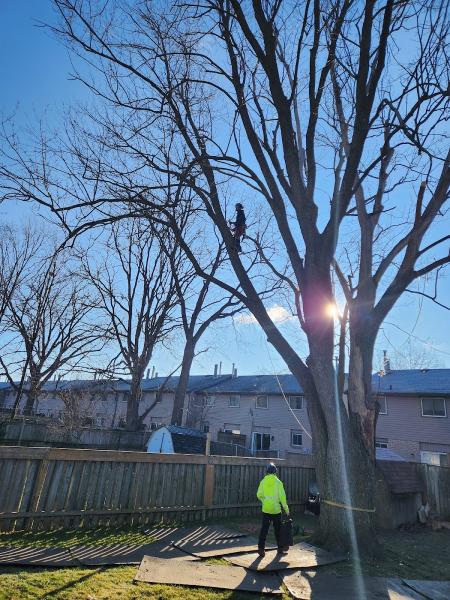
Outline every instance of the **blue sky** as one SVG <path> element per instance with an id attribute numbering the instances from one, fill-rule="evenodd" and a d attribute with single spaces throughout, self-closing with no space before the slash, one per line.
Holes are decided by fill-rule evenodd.
<path id="1" fill-rule="evenodd" d="M 52 22 L 55 17 L 49 0 L 0 0 L 0 84 L 1 88 L 0 111 L 3 117 L 16 113 L 14 119 L 18 127 L 36 126 L 41 118 L 55 126 L 64 107 L 75 101 L 88 98 L 88 94 L 78 82 L 71 81 L 69 75 L 71 68 L 68 52 L 50 32 L 38 26 L 37 21 Z M 388 317 L 379 337 L 376 360 L 384 347 L 391 355 L 408 353 L 409 345 L 433 353 L 440 366 L 450 366 L 449 312 L 425 300 L 421 302 L 418 296 L 405 296 Z M 233 323 L 222 323 L 208 332 L 199 348 L 209 347 L 210 351 L 197 359 L 193 369 L 195 373 L 211 373 L 215 363 L 222 361 L 222 372 L 230 372 L 232 362 L 237 365 L 239 374 L 285 372 L 286 368 L 273 349 L 269 348 L 259 327 L 248 318 Z M 173 352 L 158 351 L 152 361 L 161 375 L 178 365 L 180 348 L 175 344 Z M 11 204 L 7 207 L 0 205 L 0 218 L 17 221 L 30 219 L 30 208 Z M 450 297 L 450 268 L 440 287 L 443 300 Z M 306 346 L 299 338 L 298 348 L 301 355 L 305 356 Z M 287 321 L 281 327 L 293 330 L 294 324 Z"/>

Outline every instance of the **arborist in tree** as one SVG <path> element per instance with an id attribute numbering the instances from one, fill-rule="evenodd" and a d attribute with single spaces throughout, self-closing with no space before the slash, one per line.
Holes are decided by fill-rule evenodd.
<path id="1" fill-rule="evenodd" d="M 240 241 L 245 236 L 246 230 L 246 219 L 243 206 L 240 202 L 235 204 L 236 212 L 235 221 L 229 221 L 232 228 L 232 234 L 235 240 L 235 248 L 238 252 L 242 252 Z"/>
<path id="2" fill-rule="evenodd" d="M 257 497 L 262 503 L 262 522 L 258 544 L 258 553 L 260 557 L 265 557 L 265 544 L 270 524 L 273 523 L 275 535 L 279 553 L 287 553 L 288 549 L 280 545 L 280 534 L 282 510 L 289 516 L 289 509 L 283 484 L 277 477 L 277 468 L 274 463 L 270 463 L 267 468 L 267 474 L 260 482 L 257 493 Z"/>

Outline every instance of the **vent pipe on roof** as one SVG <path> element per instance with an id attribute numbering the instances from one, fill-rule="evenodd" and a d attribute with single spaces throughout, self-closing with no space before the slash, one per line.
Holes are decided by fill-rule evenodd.
<path id="1" fill-rule="evenodd" d="M 390 360 L 387 355 L 387 350 L 383 350 L 384 357 L 383 360 L 383 369 L 385 374 L 389 374 L 391 372 L 390 361 Z"/>
<path id="2" fill-rule="evenodd" d="M 218 364 L 215 364 L 214 367 L 214 377 L 217 377 L 218 373 Z"/>
<path id="3" fill-rule="evenodd" d="M 233 377 L 236 378 L 237 378 L 237 367 L 235 367 L 234 370 Z"/>
<path id="4" fill-rule="evenodd" d="M 223 375 L 222 374 L 222 361 L 220 361 L 219 366 L 219 376 Z"/>
<path id="5" fill-rule="evenodd" d="M 235 363 L 232 363 L 231 375 L 233 379 L 234 376 L 235 366 Z"/>
<path id="6" fill-rule="evenodd" d="M 153 379 L 155 376 L 155 366 L 152 367 L 151 378 Z"/>

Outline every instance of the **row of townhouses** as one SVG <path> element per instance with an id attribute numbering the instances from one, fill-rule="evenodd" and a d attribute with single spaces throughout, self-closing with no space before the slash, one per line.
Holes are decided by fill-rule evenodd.
<path id="1" fill-rule="evenodd" d="M 311 432 L 306 403 L 301 387 L 291 375 L 270 375 L 238 376 L 235 372 L 231 375 L 190 376 L 181 425 L 210 433 L 212 441 L 234 444 L 250 450 L 254 455 L 286 457 L 301 453 L 312 453 Z M 373 390 L 380 405 L 376 437 L 378 452 L 392 459 L 413 461 L 450 466 L 450 369 L 424 369 L 420 370 L 395 370 L 373 376 Z M 46 385 L 35 407 L 35 416 L 64 422 L 70 403 L 76 403 L 77 412 L 84 415 L 84 426 L 114 429 L 124 427 L 129 386 L 128 381 L 55 381 Z M 141 413 L 158 400 L 145 419 L 145 428 L 150 431 L 170 423 L 177 377 L 143 379 Z M 16 394 L 7 383 L 0 385 L 0 409 L 5 415 L 12 410 Z M 20 409 L 26 404 L 23 397 Z"/>

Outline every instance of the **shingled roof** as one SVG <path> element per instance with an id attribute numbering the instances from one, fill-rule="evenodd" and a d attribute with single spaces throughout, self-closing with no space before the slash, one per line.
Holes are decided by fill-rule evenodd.
<path id="1" fill-rule="evenodd" d="M 174 451 L 175 453 L 188 454 L 205 454 L 206 444 L 206 434 L 200 431 L 189 428 L 170 425 L 166 426 L 166 428 L 171 434 Z"/>
<path id="2" fill-rule="evenodd" d="M 254 394 L 280 394 L 280 384 L 284 394 L 302 394 L 303 391 L 294 376 L 290 375 L 256 375 L 240 376 L 224 380 L 208 386 L 208 392 L 215 393 Z"/>
<path id="3" fill-rule="evenodd" d="M 384 375 L 374 374 L 372 377 L 372 383 L 374 392 L 404 395 L 431 395 L 435 396 L 437 394 L 445 396 L 450 394 L 450 369 L 415 369 L 411 370 L 392 370 Z"/>

